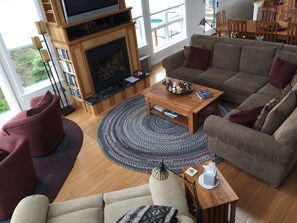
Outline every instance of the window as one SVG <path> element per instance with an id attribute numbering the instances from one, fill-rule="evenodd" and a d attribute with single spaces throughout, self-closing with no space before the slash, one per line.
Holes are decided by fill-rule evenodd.
<path id="1" fill-rule="evenodd" d="M 178 41 L 183 39 L 186 35 L 185 30 L 185 0 L 178 0 L 174 1 L 170 0 L 149 0 L 150 10 L 150 14 L 151 30 L 154 48 L 154 51 L 161 49 Z"/>
<path id="2" fill-rule="evenodd" d="M 14 69 L 15 76 L 14 78 L 20 92 L 23 92 L 33 85 L 42 81 L 47 80 L 47 75 L 39 54 L 38 50 L 34 48 L 31 39 L 32 36 L 36 36 L 38 33 L 34 22 L 40 20 L 33 0 L 29 1 L 17 0 L 1 0 L 0 3 L 1 10 L 0 19 L 0 30 L 4 43 L 5 47 L 9 52 L 11 60 L 11 65 Z"/>
<path id="3" fill-rule="evenodd" d="M 205 19 L 211 24 L 215 27 L 216 26 L 215 23 L 216 22 L 215 19 L 216 2 L 217 1 L 211 0 L 206 0 L 205 5 Z M 205 25 L 205 31 L 211 30 L 211 27 L 207 25 L 206 27 Z"/>
<path id="4" fill-rule="evenodd" d="M 145 35 L 145 31 L 142 6 L 142 1 L 138 0 L 137 1 L 133 0 L 126 0 L 126 6 L 128 7 L 132 7 L 132 17 L 134 21 L 136 24 L 136 33 L 138 42 L 138 46 L 139 48 L 147 44 Z"/>

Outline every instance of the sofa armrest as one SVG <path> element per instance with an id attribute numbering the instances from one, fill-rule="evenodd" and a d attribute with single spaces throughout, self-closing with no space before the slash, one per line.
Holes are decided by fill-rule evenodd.
<path id="1" fill-rule="evenodd" d="M 277 142 L 273 136 L 264 133 L 230 121 L 227 119 L 212 115 L 205 120 L 203 128 L 206 134 L 211 137 L 215 138 L 220 141 L 233 146 L 247 153 L 252 154 L 263 159 L 283 166 L 287 165 L 289 160 L 291 160 L 294 152 L 292 148 L 282 145 Z M 213 152 L 211 148 L 208 148 L 211 153 Z"/>
<path id="2" fill-rule="evenodd" d="M 22 223 L 26 222 L 35 223 L 45 223 L 47 218 L 47 214 L 49 206 L 49 201 L 47 197 L 43 195 L 33 195 L 27 197 L 20 201 L 16 208 L 15 209 L 10 222 L 13 223 Z"/>
<path id="3" fill-rule="evenodd" d="M 179 67 L 183 66 L 185 60 L 184 59 L 184 50 L 181 50 L 177 52 L 167 57 L 166 57 L 162 60 L 162 64 L 166 71 L 166 76 L 171 77 L 172 75 L 173 70 Z"/>

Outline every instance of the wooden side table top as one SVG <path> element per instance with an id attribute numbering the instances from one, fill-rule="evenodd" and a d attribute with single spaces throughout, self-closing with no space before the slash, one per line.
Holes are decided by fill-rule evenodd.
<path id="1" fill-rule="evenodd" d="M 197 170 L 199 172 L 192 177 L 186 174 L 184 174 L 187 179 L 191 182 L 196 182 L 197 193 L 200 207 L 204 210 L 210 208 L 224 204 L 236 202 L 239 198 L 228 183 L 219 170 L 217 170 L 217 175 L 219 179 L 219 185 L 215 188 L 209 190 L 204 188 L 200 185 L 198 181 L 198 177 L 204 172 L 204 167 L 203 169 L 202 164 L 201 164 L 196 164 L 191 166 Z M 189 167 L 187 167 L 183 168 L 182 169 L 184 173 L 188 168 Z M 189 192 L 192 193 L 192 188 L 190 188 Z M 190 184 L 186 184 L 187 187 L 190 187 Z M 208 162 L 204 163 L 203 164 L 207 164 Z"/>
<path id="2" fill-rule="evenodd" d="M 162 84 L 164 82 L 162 81 L 144 90 L 142 94 L 146 97 L 150 97 L 152 101 L 158 102 L 161 106 L 165 104 L 168 106 L 164 106 L 169 109 L 174 106 L 175 112 L 182 114 L 189 111 L 196 113 L 202 110 L 220 97 L 223 93 L 223 91 L 196 84 L 191 85 L 195 88 L 191 93 L 183 95 L 176 95 L 171 93 L 167 91 L 166 86 Z M 201 90 L 208 89 L 212 93 L 214 97 L 202 100 L 196 95 L 195 91 Z M 170 78 L 171 82 L 172 81 L 180 82 L 181 80 Z"/>

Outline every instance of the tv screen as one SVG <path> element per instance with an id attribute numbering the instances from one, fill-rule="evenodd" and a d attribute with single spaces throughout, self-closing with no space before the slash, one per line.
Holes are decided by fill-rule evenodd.
<path id="1" fill-rule="evenodd" d="M 68 23 L 77 21 L 94 17 L 103 14 L 114 11 L 119 9 L 119 0 L 62 0 L 62 5 L 66 22 Z"/>

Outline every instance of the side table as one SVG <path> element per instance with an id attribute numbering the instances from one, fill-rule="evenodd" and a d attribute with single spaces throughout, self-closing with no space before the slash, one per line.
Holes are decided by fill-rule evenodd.
<path id="1" fill-rule="evenodd" d="M 201 164 L 196 164 L 191 166 L 199 172 L 192 177 L 186 174 L 184 174 L 187 180 L 191 182 L 196 182 L 196 188 L 199 202 L 200 214 L 200 222 L 205 223 L 235 223 L 236 202 L 239 198 L 225 179 L 218 169 L 217 174 L 220 184 L 215 188 L 209 190 L 202 187 L 198 182 L 198 177 L 203 173 L 204 169 Z M 185 182 L 185 191 L 188 203 L 191 212 L 195 217 L 194 202 L 194 195 L 192 186 L 188 183 Z M 184 172 L 190 167 L 181 168 Z M 207 164 L 207 162 L 202 164 Z"/>

